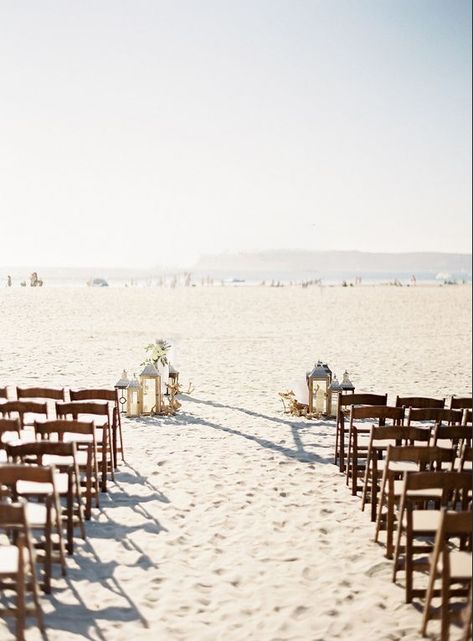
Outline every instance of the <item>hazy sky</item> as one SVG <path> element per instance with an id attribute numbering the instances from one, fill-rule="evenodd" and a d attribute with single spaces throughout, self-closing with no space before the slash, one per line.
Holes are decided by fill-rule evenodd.
<path id="1" fill-rule="evenodd" d="M 376 251 L 471 251 L 471 0 L 0 0 L 0 265 L 59 265 L 150 266 L 162 263 L 189 263 L 202 253 L 276 248 L 355 249 Z"/>

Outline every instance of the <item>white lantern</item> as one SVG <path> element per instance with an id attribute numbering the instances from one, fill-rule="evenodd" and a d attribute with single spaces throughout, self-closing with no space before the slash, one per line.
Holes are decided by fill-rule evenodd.
<path id="1" fill-rule="evenodd" d="M 325 365 L 320 361 L 318 361 L 311 372 L 307 374 L 307 379 L 309 390 L 309 413 L 314 413 L 327 414 L 329 409 L 328 405 L 329 397 L 329 388 L 332 380 L 331 371 L 326 363 Z"/>
<path id="2" fill-rule="evenodd" d="M 329 388 L 330 402 L 330 410 L 328 414 L 333 417 L 338 417 L 339 397 L 343 390 L 341 385 L 335 374 L 333 380 Z"/>
<path id="3" fill-rule="evenodd" d="M 136 378 L 136 376 L 134 373 L 133 379 L 129 381 L 127 388 L 127 417 L 133 417 L 141 415 L 141 388 L 140 384 Z"/>
<path id="4" fill-rule="evenodd" d="M 125 395 L 125 391 L 128 387 L 130 381 L 129 381 L 126 370 L 123 370 L 121 377 L 117 382 L 114 387 L 118 391 L 119 395 L 118 399 L 121 407 L 121 413 L 124 414 L 125 412 L 125 407 L 127 399 Z"/>
<path id="5" fill-rule="evenodd" d="M 159 373 L 153 363 L 148 363 L 144 368 L 140 375 L 140 380 L 141 388 L 140 392 L 141 408 L 142 415 L 159 414 L 161 411 L 161 378 Z"/>

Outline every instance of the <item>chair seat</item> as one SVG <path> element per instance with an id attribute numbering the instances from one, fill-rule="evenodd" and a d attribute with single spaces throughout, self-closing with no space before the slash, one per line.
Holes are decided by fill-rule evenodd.
<path id="1" fill-rule="evenodd" d="M 408 497 L 418 497 L 421 499 L 431 499 L 433 500 L 442 498 L 442 489 L 438 488 L 430 488 L 432 489 L 412 490 L 408 490 Z M 394 492 L 395 496 L 401 496 L 403 492 L 404 480 L 398 480 L 394 482 Z M 422 510 L 423 513 L 427 510 Z"/>
<path id="2" fill-rule="evenodd" d="M 449 553 L 450 575 L 451 580 L 472 580 L 472 553 L 468 551 L 452 550 Z M 439 577 L 443 574 L 443 558 L 440 556 L 437 563 L 437 573 Z M 432 554 L 431 556 L 431 562 L 432 560 Z"/>
<path id="3" fill-rule="evenodd" d="M 440 524 L 441 512 L 437 510 L 413 510 L 412 515 L 412 525 L 413 533 L 426 532 L 434 534 L 437 530 Z M 403 525 L 407 526 L 407 518 L 405 513 L 403 520 Z"/>
<path id="4" fill-rule="evenodd" d="M 9 575 L 16 574 L 19 569 L 19 552 L 17 546 L 11 545 L 0 545 L 0 576 L 5 575 Z"/>
<path id="5" fill-rule="evenodd" d="M 29 524 L 31 528 L 35 528 L 39 527 L 43 528 L 46 524 L 47 520 L 47 510 L 46 505 L 40 503 L 26 502 L 26 513 Z M 50 517 L 53 519 L 53 516 Z"/>
<path id="6" fill-rule="evenodd" d="M 16 487 L 17 493 L 20 495 L 47 495 L 53 493 L 53 488 L 51 483 L 44 483 L 24 481 L 18 481 Z M 68 490 L 68 477 L 67 473 L 61 473 L 55 472 L 55 481 L 56 489 L 59 494 L 66 494 Z"/>
<path id="7" fill-rule="evenodd" d="M 405 461 L 391 461 L 389 465 L 389 469 L 394 472 L 402 473 L 408 471 L 418 471 L 418 466 L 415 462 Z M 383 458 L 383 460 L 377 460 L 377 469 L 383 472 L 386 466 L 386 462 Z"/>

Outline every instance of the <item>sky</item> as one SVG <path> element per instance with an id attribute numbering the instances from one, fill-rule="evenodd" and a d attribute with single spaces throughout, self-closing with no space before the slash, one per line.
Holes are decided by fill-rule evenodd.
<path id="1" fill-rule="evenodd" d="M 161 265 L 189 265 L 203 254 L 277 249 L 471 252 L 471 0 L 0 0 L 0 265 L 151 267 Z"/>

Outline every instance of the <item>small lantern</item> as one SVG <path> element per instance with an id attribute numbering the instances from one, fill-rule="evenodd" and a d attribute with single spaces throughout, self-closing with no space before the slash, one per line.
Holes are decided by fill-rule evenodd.
<path id="1" fill-rule="evenodd" d="M 127 417 L 133 417 L 141 415 L 141 388 L 140 384 L 136 378 L 136 376 L 134 373 L 133 379 L 129 381 L 127 388 Z"/>
<path id="2" fill-rule="evenodd" d="M 307 379 L 309 390 L 309 413 L 317 412 L 321 414 L 328 414 L 329 387 L 331 383 L 331 372 L 328 366 L 320 361 L 318 361 L 315 365 L 312 371 L 308 374 Z"/>
<path id="3" fill-rule="evenodd" d="M 333 417 L 338 417 L 339 397 L 343 390 L 341 385 L 335 374 L 333 380 L 329 388 L 330 406 L 330 410 L 328 414 Z"/>
<path id="4" fill-rule="evenodd" d="M 354 385 L 352 383 L 349 378 L 348 372 L 346 371 L 345 371 L 342 378 L 341 387 L 343 391 L 343 392 L 347 392 L 354 393 L 355 389 Z"/>
<path id="5" fill-rule="evenodd" d="M 141 413 L 145 415 L 156 414 L 161 413 L 161 376 L 153 363 L 148 363 L 144 368 L 140 375 L 141 391 L 140 389 Z"/>
<path id="6" fill-rule="evenodd" d="M 171 383 L 178 383 L 179 381 L 179 373 L 170 362 L 169 364 L 169 378 Z"/>
<path id="7" fill-rule="evenodd" d="M 125 415 L 125 407 L 127 399 L 126 400 L 125 391 L 128 387 L 130 381 L 128 379 L 126 370 L 123 370 L 121 377 L 117 382 L 114 387 L 119 391 L 119 397 L 118 399 L 121 406 L 121 413 Z"/>

